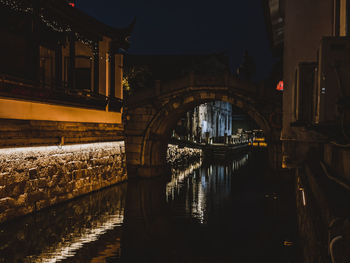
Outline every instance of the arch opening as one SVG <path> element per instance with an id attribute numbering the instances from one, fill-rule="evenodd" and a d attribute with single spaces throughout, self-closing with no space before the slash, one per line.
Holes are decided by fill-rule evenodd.
<path id="1" fill-rule="evenodd" d="M 253 103 L 247 99 L 236 96 L 231 96 L 226 93 L 207 92 L 195 92 L 189 93 L 180 97 L 178 96 L 168 99 L 156 110 L 154 110 L 145 126 L 144 132 L 139 140 L 140 142 L 139 152 L 134 154 L 139 155 L 137 160 L 133 163 L 128 162 L 128 170 L 132 166 L 133 172 L 136 164 L 137 168 L 138 176 L 151 177 L 160 172 L 166 165 L 166 157 L 168 144 L 178 121 L 189 111 L 203 104 L 219 101 L 228 103 L 246 114 L 263 130 L 268 141 L 271 129 L 267 121 L 262 114 L 258 112 Z"/>

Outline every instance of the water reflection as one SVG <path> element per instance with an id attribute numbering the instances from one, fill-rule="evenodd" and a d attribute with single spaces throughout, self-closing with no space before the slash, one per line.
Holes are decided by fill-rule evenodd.
<path id="1" fill-rule="evenodd" d="M 249 154 L 246 154 L 239 158 L 215 164 L 211 163 L 204 163 L 203 166 L 201 160 L 185 168 L 172 169 L 172 174 L 171 181 L 166 186 L 166 199 L 168 203 L 181 198 L 179 197 L 185 195 L 185 208 L 186 214 L 198 220 L 201 224 L 205 224 L 207 221 L 207 213 L 208 205 L 207 198 L 211 198 L 213 200 L 220 199 L 215 202 L 219 202 L 223 197 L 231 194 L 231 178 L 234 174 L 234 172 L 238 170 L 243 166 L 247 164 L 249 158 Z"/>
<path id="2" fill-rule="evenodd" d="M 231 210 L 227 209 L 227 203 L 235 192 L 237 175 L 248 162 L 249 155 L 245 154 L 236 159 L 222 163 L 197 162 L 185 167 L 173 167 L 170 180 L 165 176 L 150 180 L 135 180 L 75 200 L 4 225 L 0 226 L 0 262 L 10 263 L 15 262 L 90 262 L 94 263 L 107 262 L 213 262 L 217 260 L 219 252 L 226 257 L 226 253 L 231 253 L 230 249 L 223 250 L 232 241 L 223 243 L 219 225 L 225 225 L 224 230 L 231 229 L 232 221 L 228 215 Z M 227 258 L 232 259 L 230 254 Z"/>
<path id="3" fill-rule="evenodd" d="M 173 167 L 171 170 L 172 174 L 171 175 L 171 179 L 169 183 L 167 183 L 166 188 L 166 200 L 173 199 L 175 198 L 175 193 L 179 194 L 179 190 L 183 185 L 184 180 L 187 179 L 188 176 L 192 175 L 194 171 L 200 168 L 202 164 L 202 160 L 199 160 L 195 163 L 191 164 L 190 163 L 188 167 L 176 167 L 178 168 Z"/>
<path id="4" fill-rule="evenodd" d="M 86 250 L 90 247 L 89 255 L 91 259 L 103 252 L 94 243 L 102 238 L 107 232 L 113 231 L 115 237 L 120 239 L 121 233 L 119 229 L 123 222 L 127 185 L 123 184 L 116 187 L 104 190 L 72 201 L 64 204 L 18 220 L 4 225 L 0 226 L 0 238 L 1 242 L 0 253 L 0 262 L 38 262 L 42 263 L 55 262 L 61 262 L 69 259 L 73 262 L 82 256 L 82 251 Z"/>
<path id="5" fill-rule="evenodd" d="M 25 259 L 24 262 L 49 263 L 58 262 L 75 256 L 77 251 L 83 247 L 86 244 L 93 242 L 97 240 L 104 234 L 108 231 L 113 229 L 123 223 L 123 214 L 116 215 L 111 215 L 103 216 L 95 222 L 93 222 L 91 228 L 82 229 L 78 232 L 72 233 L 67 237 L 63 238 L 56 246 L 46 248 L 39 256 L 30 256 Z"/>

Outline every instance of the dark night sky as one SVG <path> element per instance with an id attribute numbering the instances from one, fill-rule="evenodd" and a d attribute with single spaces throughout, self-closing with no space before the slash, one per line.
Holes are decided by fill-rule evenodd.
<path id="1" fill-rule="evenodd" d="M 151 54 L 194 54 L 226 51 L 230 54 L 233 68 L 237 68 L 242 61 L 243 52 L 246 48 L 256 61 L 258 79 L 266 77 L 270 71 L 273 61 L 267 40 L 261 0 L 214 0 L 210 1 L 204 0 L 178 0 L 174 1 L 154 0 L 77 0 L 77 7 L 101 21 L 114 27 L 123 27 L 129 24 L 135 16 L 137 20 L 131 40 L 130 53 Z"/>

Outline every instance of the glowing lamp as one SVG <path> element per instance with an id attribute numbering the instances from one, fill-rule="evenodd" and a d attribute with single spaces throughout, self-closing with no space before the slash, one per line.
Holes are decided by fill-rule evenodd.
<path id="1" fill-rule="evenodd" d="M 73 0 L 69 1 L 68 0 L 68 4 L 72 7 L 75 7 L 75 1 L 71 1 Z"/>
<path id="2" fill-rule="evenodd" d="M 276 90 L 281 91 L 285 90 L 284 89 L 284 82 L 283 81 L 279 81 L 279 84 L 278 82 Z"/>

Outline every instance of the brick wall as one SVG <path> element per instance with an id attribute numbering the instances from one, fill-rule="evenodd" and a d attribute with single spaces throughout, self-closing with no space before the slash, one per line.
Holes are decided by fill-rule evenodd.
<path id="1" fill-rule="evenodd" d="M 125 150 L 123 141 L 117 141 L 115 142 L 110 142 L 70 145 L 64 146 L 49 146 L 17 148 L 0 149 L 0 223 L 12 218 L 30 213 L 44 208 L 100 189 L 123 181 L 127 179 L 125 160 Z"/>

